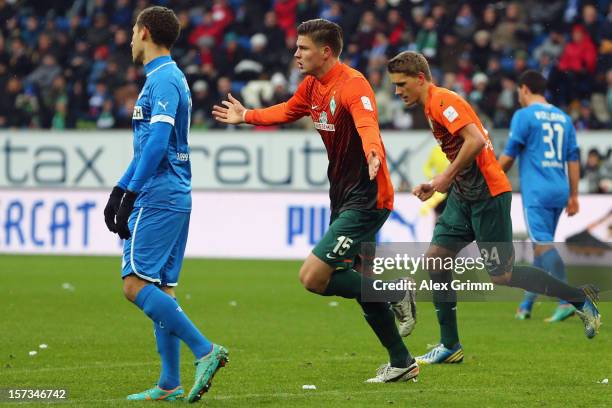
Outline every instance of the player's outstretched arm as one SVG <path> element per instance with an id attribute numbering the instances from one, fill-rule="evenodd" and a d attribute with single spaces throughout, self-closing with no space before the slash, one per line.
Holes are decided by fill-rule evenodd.
<path id="1" fill-rule="evenodd" d="M 212 112 L 214 118 L 220 122 L 230 124 L 236 124 L 245 123 L 265 126 L 282 124 L 292 122 L 310 113 L 310 106 L 306 91 L 308 83 L 312 81 L 307 79 L 301 83 L 293 96 L 286 102 L 260 109 L 247 109 L 235 98 L 230 94 L 228 94 L 228 100 L 222 102 L 223 106 L 215 105 Z"/>
<path id="2" fill-rule="evenodd" d="M 212 113 L 213 116 L 217 121 L 228 124 L 238 124 L 245 123 L 246 108 L 235 98 L 230 93 L 227 100 L 220 102 L 224 106 L 214 105 Z"/>

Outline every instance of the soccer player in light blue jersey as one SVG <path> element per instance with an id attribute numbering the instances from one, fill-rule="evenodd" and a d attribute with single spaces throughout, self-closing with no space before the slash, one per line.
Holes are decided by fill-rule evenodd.
<path id="1" fill-rule="evenodd" d="M 191 205 L 191 170 L 188 141 L 192 103 L 189 88 L 184 75 L 170 56 L 170 49 L 179 35 L 179 21 L 171 9 L 156 6 L 145 9 L 139 14 L 133 27 L 132 54 L 135 63 L 144 65 L 146 80 L 133 111 L 134 155 L 132 162 L 112 192 L 104 212 L 107 227 L 125 240 L 122 267 L 123 288 L 125 296 L 143 311 L 153 322 L 158 351 L 161 358 L 161 374 L 158 382 L 153 388 L 128 396 L 128 400 L 165 400 L 172 401 L 183 398 L 179 367 L 181 339 L 189 346 L 196 359 L 195 382 L 188 396 L 188 402 L 195 402 L 209 389 L 214 375 L 227 361 L 227 350 L 205 338 L 177 303 L 174 288 L 177 284 L 182 263 L 188 234 Z"/>
<path id="2" fill-rule="evenodd" d="M 512 119 L 509 139 L 500 161 L 504 171 L 508 171 L 517 157 L 519 158 L 519 169 L 525 220 L 530 238 L 534 244 L 534 265 L 543 269 L 560 280 L 566 281 L 566 277 L 564 264 L 556 248 L 552 245 L 559 218 L 564 208 L 569 216 L 575 215 L 579 209 L 577 192 L 579 176 L 579 154 L 576 138 L 576 133 L 571 118 L 558 108 L 548 103 L 545 98 L 546 80 L 538 71 L 529 70 L 522 74 L 518 83 L 518 96 L 522 109 L 517 110 Z M 565 320 L 576 312 L 576 308 L 562 299 L 553 315 L 545 320 L 549 323 Z M 530 318 L 536 294 L 526 291 L 525 296 L 515 316 L 522 320 Z"/>

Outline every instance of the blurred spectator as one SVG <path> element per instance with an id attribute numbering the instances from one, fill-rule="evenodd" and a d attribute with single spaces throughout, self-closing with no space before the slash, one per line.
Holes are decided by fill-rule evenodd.
<path id="1" fill-rule="evenodd" d="M 131 44 L 131 37 L 126 29 L 118 29 L 114 35 L 114 41 L 111 46 L 112 56 L 115 62 L 116 61 L 120 68 L 126 68 L 132 63 Z"/>
<path id="2" fill-rule="evenodd" d="M 478 30 L 474 35 L 474 42 L 471 51 L 470 55 L 470 59 L 476 68 L 480 71 L 485 71 L 491 54 L 490 39 L 490 33 L 485 30 Z"/>
<path id="3" fill-rule="evenodd" d="M 355 43 L 360 50 L 366 49 L 370 49 L 372 47 L 378 27 L 378 23 L 376 20 L 375 14 L 371 11 L 366 11 L 362 17 L 359 25 L 353 39 Z"/>
<path id="4" fill-rule="evenodd" d="M 58 64 L 55 57 L 50 54 L 44 56 L 39 66 L 35 70 L 30 73 L 26 79 L 26 82 L 35 86 L 42 91 L 49 88 L 54 78 L 61 73 L 61 68 Z"/>
<path id="5" fill-rule="evenodd" d="M 215 102 L 211 96 L 209 90 L 209 86 L 207 82 L 203 80 L 197 80 L 192 86 L 192 103 L 193 107 L 192 114 L 192 125 L 195 127 L 202 127 L 207 128 L 211 127 L 213 121 L 211 115 L 212 107 Z"/>
<path id="6" fill-rule="evenodd" d="M 598 15 L 596 7 L 592 4 L 584 4 L 582 11 L 582 23 L 590 37 L 595 44 L 595 45 L 599 45 L 601 41 L 600 32 L 600 24 Z"/>
<path id="7" fill-rule="evenodd" d="M 457 36 L 454 32 L 447 32 L 443 37 L 443 42 L 440 48 L 439 53 L 440 67 L 443 72 L 456 72 L 458 68 L 458 58 L 461 53 L 460 51 L 462 47 Z"/>
<path id="8" fill-rule="evenodd" d="M 559 88 L 563 90 L 561 95 L 565 97 L 565 105 L 576 99 L 587 99 L 592 89 L 592 77 L 595 72 L 596 67 L 597 51 L 593 43 L 584 27 L 580 25 L 575 25 L 572 30 L 572 41 L 567 44 L 564 49 L 559 61 L 558 67 L 562 75 L 559 81 Z"/>
<path id="9" fill-rule="evenodd" d="M 506 7 L 505 15 L 497 25 L 492 34 L 492 46 L 494 50 L 508 55 L 519 49 L 527 49 L 527 43 L 529 35 L 529 29 L 524 19 L 521 15 L 521 11 L 518 4 L 513 2 Z"/>
<path id="10" fill-rule="evenodd" d="M 391 9 L 387 17 L 385 29 L 388 39 L 390 44 L 395 47 L 399 45 L 405 35 L 406 25 L 399 12 L 397 9 Z"/>
<path id="11" fill-rule="evenodd" d="M 87 42 L 90 46 L 94 48 L 100 45 L 104 45 L 108 44 L 111 37 L 111 33 L 108 28 L 108 19 L 106 15 L 101 13 L 94 16 L 94 22 L 92 26 L 87 31 L 86 38 Z"/>
<path id="12" fill-rule="evenodd" d="M 130 6 L 130 0 L 116 0 L 114 8 L 111 19 L 111 23 L 116 26 L 123 27 L 127 27 L 132 24 L 132 9 Z"/>
<path id="13" fill-rule="evenodd" d="M 110 99 L 106 99 L 103 104 L 102 110 L 96 121 L 96 125 L 98 129 L 110 129 L 115 125 L 115 120 L 113 114 L 113 101 Z"/>
<path id="14" fill-rule="evenodd" d="M 581 128 L 610 127 L 612 103 L 612 35 L 612 4 L 604 8 L 606 2 L 551 0 L 449 2 L 425 0 L 280 0 L 261 2 L 238 0 L 209 0 L 197 3 L 185 0 L 116 0 L 62 0 L 27 2 L 0 0 L 0 90 L 5 90 L 0 102 L 12 115 L 1 112 L 0 126 L 53 128 L 98 127 L 130 127 L 133 105 L 145 79 L 143 68 L 133 65 L 130 47 L 132 24 L 139 12 L 155 2 L 176 10 L 182 30 L 173 50 L 173 57 L 185 72 L 194 95 L 200 94 L 201 111 L 194 105 L 198 126 L 207 126 L 209 104 L 231 90 L 238 96 L 243 91 L 254 96 L 255 103 L 266 105 L 288 98 L 302 78 L 294 63 L 296 25 L 305 20 L 322 17 L 335 21 L 344 29 L 344 48 L 340 59 L 367 75 L 381 100 L 379 107 L 382 127 L 427 127 L 421 115 L 414 115 L 393 101 L 386 103 L 390 92 L 386 83 L 385 64 L 389 57 L 402 50 L 419 50 L 428 57 L 435 81 L 467 96 L 482 114 L 494 119 L 496 126 L 507 126 L 508 115 L 516 106 L 516 96 L 508 86 L 527 67 L 540 69 L 549 81 L 549 97 L 552 102 L 568 109 Z"/>
<path id="15" fill-rule="evenodd" d="M 586 186 L 582 190 L 587 193 L 601 193 L 600 184 L 604 176 L 604 168 L 601 155 L 597 148 L 593 148 L 589 150 L 585 164 L 582 170 L 582 178 L 586 181 Z"/>
<path id="16" fill-rule="evenodd" d="M 480 112 L 484 112 L 483 106 L 484 107 L 486 92 L 488 81 L 486 74 L 480 72 L 475 74 L 472 80 L 473 85 L 473 89 L 470 93 L 468 98 L 471 105 L 478 109 Z"/>
<path id="17" fill-rule="evenodd" d="M 23 90 L 21 81 L 16 77 L 11 77 L 7 82 L 5 87 L 0 95 L 0 128 L 21 128 L 29 125 L 28 114 L 23 103 Z"/>
<path id="18" fill-rule="evenodd" d="M 612 113 L 612 69 L 608 70 L 606 75 L 607 85 L 607 103 L 608 111 Z"/>
<path id="19" fill-rule="evenodd" d="M 394 108 L 393 110 L 394 95 L 390 91 L 391 87 L 384 83 L 383 76 L 380 70 L 371 70 L 367 78 L 373 89 L 375 96 L 377 107 L 379 124 L 381 128 L 392 128 Z"/>
<path id="20" fill-rule="evenodd" d="M 79 120 L 84 119 L 89 108 L 88 99 L 83 81 L 76 81 L 72 86 L 68 94 L 67 112 L 66 119 L 66 128 L 76 128 Z"/>
<path id="21" fill-rule="evenodd" d="M 283 30 L 279 27 L 277 23 L 276 15 L 273 11 L 269 11 L 265 14 L 264 21 L 264 26 L 262 32 L 266 37 L 269 50 L 274 53 L 283 52 L 285 45 L 285 34 Z"/>
<path id="22" fill-rule="evenodd" d="M 298 24 L 307 20 L 314 19 L 319 17 L 319 0 L 298 0 L 296 8 L 296 23 Z M 352 28 L 348 30 L 352 32 Z M 344 20 L 347 21 L 346 17 Z"/>
<path id="23" fill-rule="evenodd" d="M 97 119 L 101 112 L 105 101 L 109 98 L 108 90 L 107 85 L 103 82 L 98 82 L 93 93 L 89 99 L 89 116 L 94 119 Z"/>
<path id="24" fill-rule="evenodd" d="M 479 25 L 478 29 L 481 30 L 487 31 L 490 33 L 495 29 L 498 23 L 498 18 L 496 10 L 494 5 L 488 5 L 484 10 L 482 16 L 482 20 Z"/>
<path id="25" fill-rule="evenodd" d="M 592 110 L 588 102 L 586 101 L 581 104 L 579 111 L 579 117 L 574 121 L 574 125 L 577 131 L 584 130 L 596 130 L 601 128 L 602 126 L 597 119 L 593 114 Z"/>
<path id="26" fill-rule="evenodd" d="M 286 79 L 282 73 L 277 72 L 272 75 L 270 81 L 272 88 L 272 93 L 271 98 L 264 100 L 264 105 L 269 106 L 285 102 L 292 96 L 288 89 L 288 84 Z"/>
<path id="27" fill-rule="evenodd" d="M 212 49 L 207 47 L 206 53 L 210 52 L 213 59 L 212 61 L 208 61 L 208 59 L 202 61 L 203 63 L 214 62 L 214 66 L 215 66 L 219 75 L 226 76 L 232 76 L 236 66 L 247 57 L 247 52 L 238 42 L 237 34 L 230 32 L 224 36 L 223 44 L 217 52 L 213 54 Z"/>
<path id="28" fill-rule="evenodd" d="M 455 33 L 464 40 L 467 40 L 471 38 L 477 27 L 477 21 L 474 15 L 473 16 L 472 8 L 469 3 L 465 3 L 460 6 L 455 22 Z"/>
<path id="29" fill-rule="evenodd" d="M 533 51 L 533 56 L 535 59 L 540 60 L 543 54 L 547 54 L 551 59 L 556 60 L 560 57 L 565 47 L 565 37 L 563 33 L 555 28 L 553 28 L 550 32 L 545 41 Z"/>
<path id="30" fill-rule="evenodd" d="M 432 59 L 436 57 L 438 41 L 438 34 L 436 30 L 436 23 L 433 17 L 429 17 L 425 19 L 423 26 L 419 31 L 416 38 L 416 49 L 428 58 Z"/>
<path id="31" fill-rule="evenodd" d="M 513 113 L 517 108 L 516 93 L 516 87 L 515 82 L 511 79 L 506 77 L 501 79 L 501 92 L 498 98 L 494 118 L 494 126 L 501 128 L 505 128 L 509 127 L 511 117 Z"/>

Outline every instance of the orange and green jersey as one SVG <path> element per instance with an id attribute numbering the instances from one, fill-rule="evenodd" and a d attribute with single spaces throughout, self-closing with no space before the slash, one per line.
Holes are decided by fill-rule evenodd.
<path id="1" fill-rule="evenodd" d="M 469 201 L 474 201 L 497 196 L 502 193 L 511 191 L 511 185 L 497 160 L 488 133 L 472 108 L 464 98 L 449 90 L 432 84 L 429 89 L 428 103 L 424 106 L 424 111 L 436 140 L 450 162 L 454 161 L 465 141 L 458 133 L 464 127 L 470 124 L 475 124 L 482 133 L 486 141 L 486 144 L 474 161 L 461 171 L 454 181 L 452 190 L 462 198 Z"/>
<path id="2" fill-rule="evenodd" d="M 329 159 L 328 174 L 330 185 L 331 212 L 338 212 L 348 209 L 393 209 L 394 193 L 387 166 L 385 152 L 378 125 L 377 108 L 372 88 L 362 74 L 346 65 L 339 62 L 323 77 L 319 79 L 308 75 L 300 84 L 294 95 L 286 102 L 263 109 L 248 110 L 244 118 L 247 123 L 258 125 L 275 125 L 294 121 L 309 114 L 325 145 Z M 371 151 L 375 151 L 382 162 L 375 180 L 370 181 L 367 160 Z"/>

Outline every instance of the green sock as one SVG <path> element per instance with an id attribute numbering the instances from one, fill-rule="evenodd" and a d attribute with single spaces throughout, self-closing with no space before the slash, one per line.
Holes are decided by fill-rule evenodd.
<path id="1" fill-rule="evenodd" d="M 512 275 L 508 286 L 521 288 L 528 291 L 546 295 L 552 297 L 559 298 L 570 303 L 579 309 L 583 306 L 585 298 L 583 290 L 573 287 L 550 275 L 545 270 L 532 266 L 515 266 L 513 268 Z"/>
<path id="2" fill-rule="evenodd" d="M 395 321 L 394 315 L 388 303 L 378 302 L 371 302 L 367 303 L 359 303 L 364 311 L 364 317 L 378 338 L 381 343 L 388 351 L 391 366 L 401 368 L 407 367 L 414 362 L 399 333 Z"/>
<path id="3" fill-rule="evenodd" d="M 440 341 L 446 348 L 452 348 L 459 342 L 456 313 L 456 302 L 434 302 L 437 316 L 440 327 L 440 331 L 441 337 Z"/>
<path id="4" fill-rule="evenodd" d="M 352 269 L 341 269 L 334 272 L 331 277 L 327 287 L 323 293 L 324 296 L 330 296 L 334 295 L 352 299 L 360 299 L 361 295 L 362 275 Z"/>
<path id="5" fill-rule="evenodd" d="M 440 341 L 446 348 L 453 348 L 459 341 L 456 312 L 456 291 L 450 288 L 450 284 L 452 277 L 452 273 L 432 273 L 430 276 L 433 283 L 447 283 L 449 290 L 443 290 L 433 291 L 432 296 L 440 328 L 441 337 Z"/>

